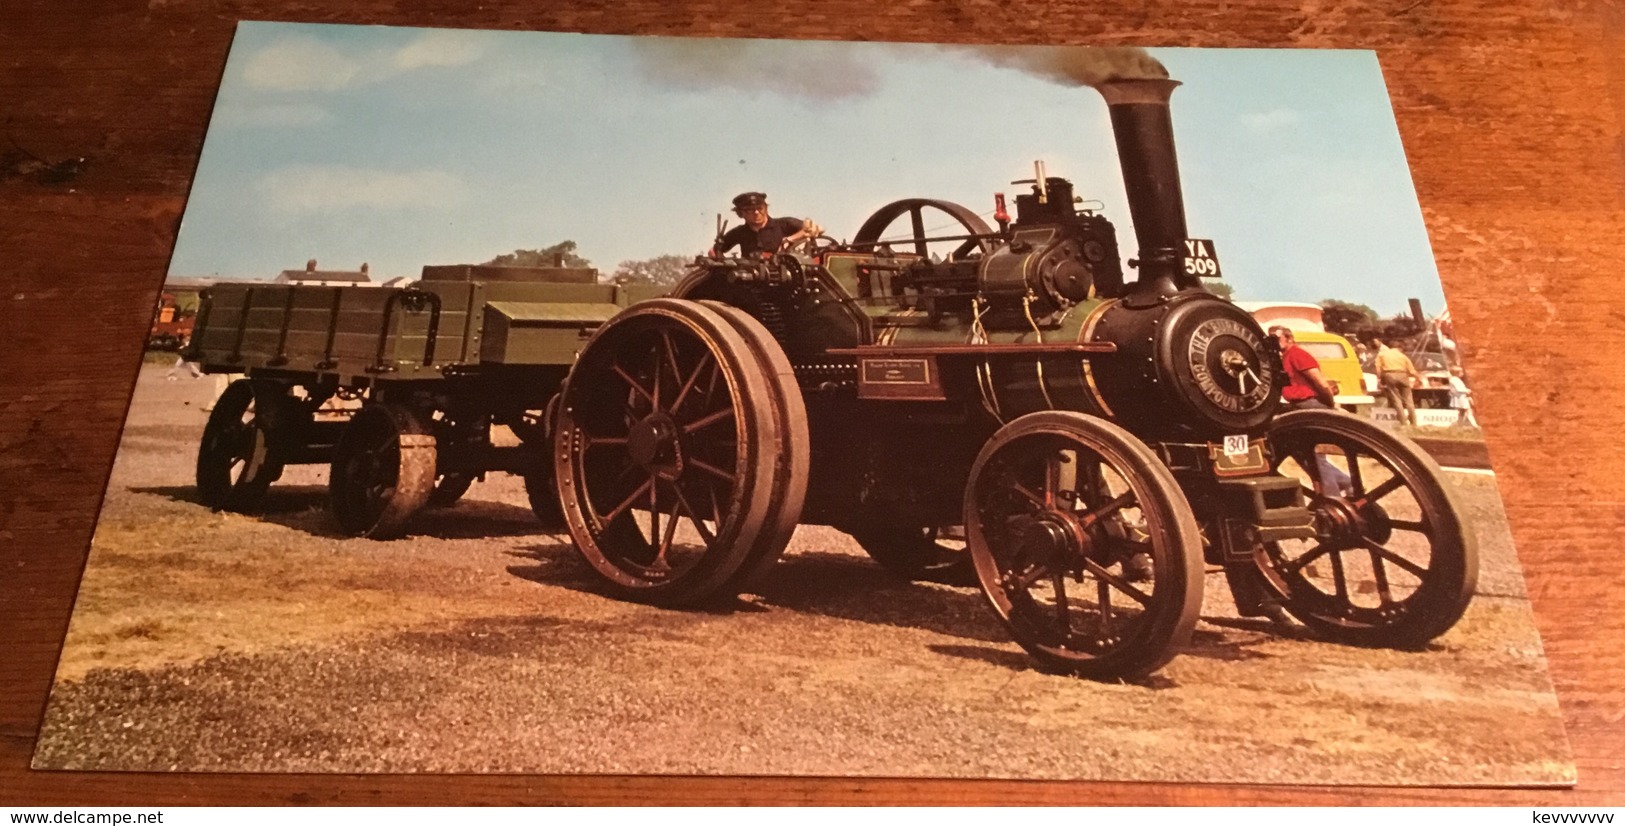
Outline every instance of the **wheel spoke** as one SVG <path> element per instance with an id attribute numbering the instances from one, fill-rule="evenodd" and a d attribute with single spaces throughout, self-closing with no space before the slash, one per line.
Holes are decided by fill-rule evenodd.
<path id="1" fill-rule="evenodd" d="M 1334 587 L 1336 596 L 1346 603 L 1349 599 L 1349 594 L 1346 574 L 1341 553 L 1337 553 L 1330 556 L 1330 561 L 1333 573 Z"/>
<path id="2" fill-rule="evenodd" d="M 1277 567 L 1284 574 L 1295 574 L 1314 561 L 1332 550 L 1329 545 L 1323 543 L 1317 545 L 1302 555 L 1291 561 Z"/>
<path id="3" fill-rule="evenodd" d="M 1085 568 L 1101 582 L 1110 584 L 1112 588 L 1116 589 L 1145 607 L 1150 607 L 1151 596 L 1139 590 L 1126 580 L 1112 573 L 1094 561 L 1086 559 L 1084 561 Z"/>
<path id="4" fill-rule="evenodd" d="M 613 372 L 624 380 L 635 392 L 649 401 L 652 406 L 657 406 L 654 397 L 649 390 L 645 388 L 633 377 L 624 370 L 618 362 L 610 366 Z"/>
<path id="5" fill-rule="evenodd" d="M 650 533 L 649 542 L 650 546 L 658 546 L 660 539 L 660 511 L 658 505 L 658 477 L 652 476 L 649 490 Z"/>
<path id="6" fill-rule="evenodd" d="M 720 500 L 717 494 L 717 488 L 713 485 L 706 485 L 711 505 L 713 521 L 720 529 L 722 522 L 722 516 L 720 506 Z"/>
<path id="7" fill-rule="evenodd" d="M 1390 517 L 1389 523 L 1392 527 L 1424 534 L 1431 538 L 1432 532 L 1426 523 L 1422 521 L 1395 519 Z"/>
<path id="8" fill-rule="evenodd" d="M 1044 509 L 1046 505 L 1045 499 L 1018 482 L 1011 480 L 1009 483 L 1009 487 L 1031 503 L 1040 509 Z"/>
<path id="9" fill-rule="evenodd" d="M 1386 568 L 1383 561 L 1383 554 L 1372 548 L 1367 544 L 1373 576 L 1379 597 L 1383 604 L 1389 604 L 1394 602 L 1390 588 Z"/>
<path id="10" fill-rule="evenodd" d="M 1097 598 L 1099 606 L 1099 634 L 1102 639 L 1111 636 L 1112 626 L 1111 586 L 1103 579 L 1097 579 Z"/>
<path id="11" fill-rule="evenodd" d="M 1373 563 L 1379 557 L 1399 567 L 1420 579 L 1425 579 L 1428 569 L 1422 567 L 1369 538 L 1363 538 L 1361 543 L 1373 556 Z"/>
<path id="12" fill-rule="evenodd" d="M 911 226 L 916 244 L 916 254 L 923 258 L 928 257 L 928 247 L 926 241 L 927 235 L 923 215 L 923 207 L 915 206 L 910 209 Z"/>
<path id="13" fill-rule="evenodd" d="M 682 426 L 679 430 L 686 435 L 722 421 L 733 417 L 734 413 L 732 407 L 721 409 Z"/>
<path id="14" fill-rule="evenodd" d="M 717 363 L 710 372 L 704 396 L 704 401 L 708 405 L 714 400 L 716 392 L 717 386 L 722 377 L 721 363 Z"/>
<path id="15" fill-rule="evenodd" d="M 1081 516 L 1080 521 L 1084 527 L 1089 527 L 1099 520 L 1135 503 L 1135 496 L 1132 491 L 1128 491 L 1096 509 L 1087 512 Z"/>
<path id="16" fill-rule="evenodd" d="M 1057 618 L 1060 628 L 1064 635 L 1070 635 L 1072 630 L 1070 604 L 1065 587 L 1065 571 L 1056 571 L 1050 579 L 1054 588 Z"/>
<path id="17" fill-rule="evenodd" d="M 709 365 L 714 373 L 716 369 L 716 363 L 711 354 L 707 351 L 695 366 L 693 371 L 683 383 L 670 408 L 673 413 L 679 410 L 702 373 Z M 677 367 L 674 362 L 673 367 Z"/>
<path id="18" fill-rule="evenodd" d="M 1056 508 L 1057 491 L 1060 485 L 1061 465 L 1061 455 L 1057 453 L 1047 458 L 1045 462 L 1044 485 L 1042 500 L 1042 506 L 1047 510 L 1052 510 Z"/>
<path id="19" fill-rule="evenodd" d="M 1344 456 L 1348 466 L 1348 471 L 1353 491 L 1358 495 L 1364 488 L 1362 472 L 1359 462 L 1359 450 L 1354 446 L 1346 443 L 1342 445 Z"/>
<path id="20" fill-rule="evenodd" d="M 629 509 L 653 484 L 653 477 L 647 479 L 609 513 L 599 518 L 602 523 L 607 524 L 613 521 Z"/>
<path id="21" fill-rule="evenodd" d="M 1368 503 L 1376 502 L 1385 496 L 1404 486 L 1404 481 L 1396 474 L 1386 481 L 1366 493 L 1356 502 L 1356 506 L 1363 506 Z"/>
<path id="22" fill-rule="evenodd" d="M 1018 574 L 1012 572 L 1008 577 L 1008 583 L 1011 589 L 1018 589 L 1024 591 L 1032 587 L 1036 583 L 1051 576 L 1051 572 L 1046 566 L 1038 565 L 1033 566 Z"/>
<path id="23" fill-rule="evenodd" d="M 709 463 L 694 457 L 688 457 L 687 463 L 715 477 L 731 484 L 735 482 L 735 476 Z"/>
<path id="24" fill-rule="evenodd" d="M 709 549 L 714 544 L 716 537 L 705 526 L 703 522 L 689 502 L 680 485 L 672 482 L 672 487 L 676 495 L 678 505 L 674 508 L 671 522 L 675 526 L 677 509 L 680 507 L 683 512 L 687 514 L 691 523 L 699 534 L 704 545 Z M 714 488 L 707 488 L 711 491 L 713 502 L 715 501 Z M 718 523 L 720 527 L 720 515 L 718 515 Z"/>
<path id="25" fill-rule="evenodd" d="M 678 521 L 677 513 L 682 504 L 680 494 L 673 502 L 671 512 L 668 517 L 665 529 L 660 539 L 654 566 L 659 567 L 669 568 L 666 558 L 672 544 Z M 658 511 L 652 511 L 652 518 L 658 518 Z M 676 486 L 673 482 L 672 486 L 675 490 Z"/>
<path id="26" fill-rule="evenodd" d="M 1050 569 L 1040 564 L 1036 564 L 1023 572 L 1020 576 L 1012 577 L 1011 584 L 1016 585 L 1017 589 L 1026 590 L 1044 579 L 1050 578 Z"/>
<path id="27" fill-rule="evenodd" d="M 662 329 L 661 335 L 664 346 L 663 350 L 654 354 L 652 399 L 654 403 L 654 409 L 658 411 L 663 409 L 660 403 L 662 383 L 661 379 L 666 363 L 671 366 L 674 380 L 678 374 L 675 359 L 675 345 L 668 330 Z"/>

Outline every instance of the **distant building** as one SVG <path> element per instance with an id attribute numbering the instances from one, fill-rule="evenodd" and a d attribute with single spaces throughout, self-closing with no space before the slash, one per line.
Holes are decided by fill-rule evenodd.
<path id="1" fill-rule="evenodd" d="M 274 279 L 274 283 L 283 284 L 296 284 L 326 286 L 375 286 L 370 278 L 368 263 L 362 263 L 358 271 L 321 270 L 317 268 L 317 261 L 313 258 L 308 260 L 304 270 L 284 270 Z"/>

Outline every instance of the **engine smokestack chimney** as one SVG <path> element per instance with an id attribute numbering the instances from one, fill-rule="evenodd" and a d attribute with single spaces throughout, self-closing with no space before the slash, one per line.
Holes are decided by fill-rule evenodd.
<path id="1" fill-rule="evenodd" d="M 1169 295 L 1184 287 L 1200 286 L 1198 279 L 1183 272 L 1181 251 L 1187 232 L 1179 172 L 1174 143 L 1169 102 L 1178 81 L 1167 79 L 1112 79 L 1093 85 L 1107 101 L 1139 249 L 1137 262 L 1138 276 L 1130 295 L 1151 296 Z"/>

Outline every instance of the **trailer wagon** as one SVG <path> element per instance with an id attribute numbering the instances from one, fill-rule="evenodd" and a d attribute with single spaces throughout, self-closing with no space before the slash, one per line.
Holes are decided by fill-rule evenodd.
<path id="1" fill-rule="evenodd" d="M 288 464 L 330 463 L 332 507 L 345 532 L 382 539 L 399 534 L 418 509 L 453 502 L 486 473 L 500 471 L 524 475 L 540 515 L 551 520 L 558 509 L 550 489 L 543 410 L 556 394 L 581 346 L 597 327 L 629 304 L 655 294 L 654 288 L 597 283 L 594 269 L 457 266 L 425 266 L 422 280 L 405 287 L 334 286 L 220 283 L 204 292 L 190 354 L 209 372 L 245 375 L 227 387 L 207 424 L 196 464 L 200 496 L 212 508 L 252 511 Z M 493 425 L 505 425 L 521 438 L 519 445 L 497 446 L 491 438 Z"/>

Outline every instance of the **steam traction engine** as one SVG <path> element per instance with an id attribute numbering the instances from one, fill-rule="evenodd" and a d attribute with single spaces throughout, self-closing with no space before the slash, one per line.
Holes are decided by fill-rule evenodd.
<path id="1" fill-rule="evenodd" d="M 1329 411 L 1278 412 L 1279 355 L 1250 316 L 1201 288 L 1200 277 L 1220 274 L 1213 244 L 1187 235 L 1168 104 L 1175 81 L 1130 79 L 1097 86 L 1109 105 L 1138 244 L 1135 279 L 1125 280 L 1111 222 L 1077 206 L 1070 182 L 1039 172 L 996 229 L 956 203 L 911 198 L 883 207 L 847 242 L 758 258 L 705 258 L 668 296 L 643 300 L 621 288 L 552 275 L 521 285 L 493 272 L 432 272 L 410 289 L 313 293 L 305 288 L 227 287 L 211 297 L 195 343 L 209 370 L 249 373 L 219 402 L 199 452 L 199 489 L 215 507 L 248 508 L 287 462 L 331 461 L 332 508 L 351 534 L 395 535 L 434 498 L 451 499 L 490 469 L 524 473 L 537 515 L 565 523 L 579 551 L 612 590 L 628 598 L 681 607 L 735 595 L 778 558 L 799 522 L 847 530 L 882 565 L 911 578 L 978 583 L 1016 640 L 1047 667 L 1097 678 L 1137 678 L 1162 666 L 1188 641 L 1202 603 L 1205 563 L 1222 567 L 1242 615 L 1292 615 L 1327 639 L 1414 648 L 1447 631 L 1463 613 L 1476 583 L 1476 545 L 1430 459 L 1411 444 L 1355 417 Z M 363 407 L 347 424 L 320 423 L 312 411 L 333 395 L 359 397 Z M 518 448 L 494 446 L 490 427 L 503 423 L 524 437 Z M 943 236 L 926 231 L 940 219 L 959 226 Z"/>
<path id="2" fill-rule="evenodd" d="M 1242 614 L 1290 613 L 1328 638 L 1361 644 L 1418 646 L 1444 632 L 1462 615 L 1477 579 L 1474 543 L 1431 460 L 1409 443 L 1354 417 L 1323 410 L 1277 414 L 1279 356 L 1251 316 L 1200 287 L 1199 276 L 1219 274 L 1212 243 L 1187 237 L 1168 104 L 1174 81 L 1140 80 L 1104 84 L 1139 245 L 1136 280 L 1125 284 L 1112 224 L 1076 206 L 1070 183 L 1039 174 L 996 230 L 956 204 L 920 199 L 893 202 L 864 223 L 851 243 L 756 260 L 708 259 L 667 298 L 635 305 L 596 330 L 561 393 L 553 460 L 566 522 L 581 551 L 605 579 L 627 597 L 680 605 L 736 592 L 779 554 L 797 522 L 830 524 L 852 533 L 876 560 L 909 577 L 951 579 L 971 573 L 1018 642 L 1047 666 L 1100 678 L 1133 677 L 1159 668 L 1186 643 L 1200 610 L 1205 562 L 1222 566 Z M 933 237 L 924 228 L 944 217 L 961 229 Z M 896 224 L 910 238 L 882 243 Z"/>

